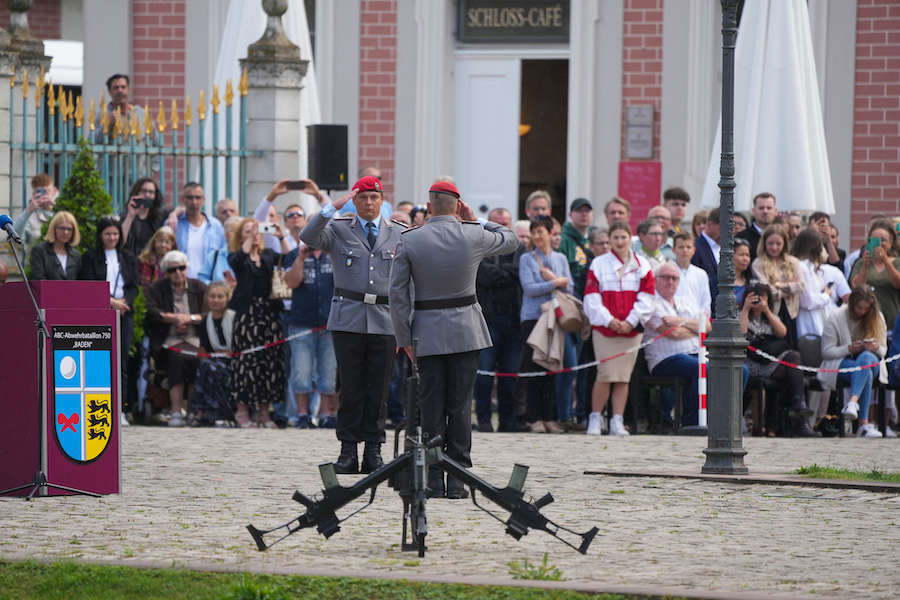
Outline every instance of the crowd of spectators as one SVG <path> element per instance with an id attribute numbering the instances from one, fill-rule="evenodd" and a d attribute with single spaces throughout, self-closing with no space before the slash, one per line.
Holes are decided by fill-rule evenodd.
<path id="1" fill-rule="evenodd" d="M 141 289 L 146 302 L 142 365 L 130 377 L 140 399 L 161 396 L 162 417 L 170 426 L 228 424 L 244 427 L 335 427 L 337 376 L 333 338 L 325 328 L 333 300 L 333 266 L 327 253 L 300 240 L 308 218 L 301 202 L 289 202 L 280 215 L 275 200 L 290 191 L 287 180 L 277 182 L 249 216 L 242 217 L 232 199 L 220 199 L 209 217 L 202 185 L 186 183 L 174 208 L 168 209 L 158 184 L 148 176 L 133 182 L 121 214 L 100 219 L 94 246 L 81 256 L 79 225 L 69 212 L 53 210 L 57 191 L 46 174 L 32 178 L 32 198 L 14 225 L 27 241 L 32 279 L 88 279 L 108 282 L 111 307 L 121 313 L 123 360 L 130 347 L 136 296 Z M 497 431 L 572 432 L 626 436 L 637 429 L 639 418 L 626 423 L 628 403 L 647 391 L 636 385 L 641 373 L 681 380 L 681 399 L 667 386 L 642 413 L 651 431 L 666 432 L 696 423 L 701 338 L 715 316 L 723 226 L 719 208 L 687 215 L 691 197 L 681 188 L 669 188 L 660 204 L 637 216 L 626 199 L 615 196 L 603 205 L 604 227 L 597 227 L 592 203 L 583 197 L 573 200 L 564 224 L 551 217 L 554 199 L 543 189 L 531 193 L 524 203 L 525 220 L 515 221 L 507 209 L 491 210 L 487 219 L 514 229 L 521 246 L 515 254 L 486 258 L 478 270 L 477 293 L 494 345 L 482 352 L 474 399 L 478 430 L 494 432 L 494 400 L 496 396 Z M 737 212 L 734 217 L 734 286 L 740 326 L 752 348 L 745 359 L 743 385 L 751 390 L 771 384 L 780 391 L 751 428 L 763 435 L 818 436 L 813 428 L 828 412 L 828 391 L 840 387 L 844 418 L 855 420 L 859 437 L 881 436 L 870 419 L 875 381 L 900 381 L 892 364 L 845 373 L 819 372 L 822 391 L 809 390 L 811 379 L 790 365 L 810 362 L 802 350 L 812 344 L 826 369 L 878 364 L 899 341 L 893 335 L 900 311 L 900 252 L 896 220 L 878 214 L 869 220 L 866 245 L 849 253 L 839 247 L 840 235 L 825 212 L 779 214 L 774 195 L 760 192 L 752 201 L 752 218 Z M 422 205 L 384 202 L 381 217 L 415 228 L 430 216 Z M 396 357 L 388 416 L 395 422 L 403 418 L 399 394 L 407 358 Z M 575 299 L 583 317 L 583 327 L 563 329 L 560 303 Z M 522 378 L 487 375 L 547 370 L 549 364 L 563 372 Z M 320 202 L 328 201 L 311 180 L 304 180 L 305 192 Z M 355 212 L 352 201 L 341 212 Z M 893 437 L 891 423 L 881 428 Z"/>

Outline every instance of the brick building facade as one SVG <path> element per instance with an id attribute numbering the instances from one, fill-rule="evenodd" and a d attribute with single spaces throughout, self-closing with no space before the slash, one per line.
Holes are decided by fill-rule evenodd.
<path id="1" fill-rule="evenodd" d="M 463 186 L 473 185 L 460 170 L 454 144 L 459 134 L 460 67 L 474 65 L 510 84 L 510 102 L 528 101 L 516 88 L 519 75 L 502 65 L 547 59 L 568 61 L 568 139 L 565 159 L 569 164 L 559 214 L 575 195 L 589 196 L 598 206 L 617 191 L 615 162 L 625 157 L 624 112 L 629 105 L 648 104 L 654 106 L 653 159 L 663 163 L 663 185 L 682 185 L 699 198 L 698 178 L 704 177 L 718 110 L 717 56 L 721 56 L 718 3 L 663 0 L 563 0 L 571 17 L 568 43 L 463 44 L 458 38 L 458 0 L 419 2 L 412 0 L 320 0 L 314 4 L 315 52 L 325 121 L 350 125 L 350 173 L 373 163 L 382 170 L 387 190 L 396 190 L 396 196 L 419 201 L 426 182 L 443 174 L 461 175 Z M 873 213 L 900 214 L 900 5 L 893 0 L 808 0 L 821 91 L 838 223 L 845 247 L 862 239 L 864 218 Z M 108 19 L 120 19 L 126 27 L 121 57 L 98 62 L 95 58 L 110 49 L 90 34 L 91 15 L 85 13 L 85 93 L 94 91 L 115 64 L 132 75 L 134 100 L 155 110 L 160 100 L 168 107 L 174 98 L 182 103 L 187 90 L 204 86 L 195 75 L 209 73 L 219 44 L 226 3 L 209 0 L 111 0 L 105 4 Z M 60 14 L 69 0 L 35 0 L 28 17 L 34 33 L 48 39 L 61 36 Z M 0 20 L 9 13 L 0 6 Z"/>

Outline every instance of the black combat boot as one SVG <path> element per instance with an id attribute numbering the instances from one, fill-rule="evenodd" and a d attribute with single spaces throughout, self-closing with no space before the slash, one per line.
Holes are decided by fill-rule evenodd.
<path id="1" fill-rule="evenodd" d="M 804 398 L 802 396 L 795 398 L 794 402 L 790 408 L 788 414 L 789 418 L 805 418 L 810 416 L 814 413 L 808 406 Z"/>
<path id="2" fill-rule="evenodd" d="M 447 482 L 446 497 L 449 499 L 463 499 L 467 498 L 469 494 L 464 485 L 463 482 L 451 476 L 447 476 Z"/>
<path id="3" fill-rule="evenodd" d="M 429 470 L 426 495 L 429 498 L 438 498 L 443 497 L 445 492 L 444 483 L 444 473 L 440 469 L 434 468 L 430 468 Z"/>
<path id="4" fill-rule="evenodd" d="M 381 457 L 381 443 L 365 442 L 362 462 L 360 472 L 366 474 L 371 473 L 384 465 Z"/>
<path id="5" fill-rule="evenodd" d="M 806 418 L 791 418 L 793 431 L 792 434 L 795 437 L 821 437 L 822 434 L 812 429 L 809 424 Z"/>
<path id="6" fill-rule="evenodd" d="M 357 446 L 357 442 L 342 441 L 340 454 L 337 460 L 334 464 L 335 472 L 339 474 L 355 474 L 359 472 L 358 463 Z"/>

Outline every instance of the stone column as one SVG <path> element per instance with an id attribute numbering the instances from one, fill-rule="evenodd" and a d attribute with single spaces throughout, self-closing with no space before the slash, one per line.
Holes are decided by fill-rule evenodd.
<path id="1" fill-rule="evenodd" d="M 0 28 L 0 214 L 11 215 L 10 178 L 10 129 L 9 112 L 11 92 L 9 84 L 10 75 L 15 61 L 15 55 L 9 51 L 10 36 L 5 29 Z M 9 281 L 20 279 L 12 257 L 8 255 L 9 251 L 6 241 L 6 235 L 2 233 L 3 242 L 0 246 L 0 262 L 4 263 L 9 270 Z"/>
<path id="2" fill-rule="evenodd" d="M 248 100 L 247 149 L 261 151 L 263 156 L 247 158 L 247 204 L 244 210 L 251 214 L 260 199 L 268 193 L 275 180 L 298 177 L 301 135 L 306 135 L 305 124 L 301 123 L 300 93 L 308 62 L 300 58 L 300 49 L 287 38 L 283 29 L 282 16 L 287 11 L 287 0 L 262 0 L 263 8 L 268 16 L 266 29 L 261 38 L 249 47 L 247 58 L 241 60 L 241 65 L 247 69 L 249 86 Z M 318 206 L 303 207 L 308 211 Z"/>
<path id="3" fill-rule="evenodd" d="M 45 55 L 43 42 L 31 34 L 28 23 L 27 12 L 31 7 L 33 0 L 7 0 L 6 4 L 10 11 L 9 41 L 8 50 L 14 62 L 10 63 L 10 68 L 3 69 L 4 77 L 8 77 L 12 64 L 15 64 L 15 76 L 17 80 L 16 92 L 11 94 L 8 79 L 2 93 L 7 95 L 3 108 L 6 118 L 2 119 L 8 139 L 10 102 L 16 101 L 14 108 L 15 122 L 13 126 L 17 141 L 21 141 L 21 134 L 23 129 L 21 95 L 21 85 L 23 74 L 27 69 L 29 83 L 28 110 L 25 120 L 28 141 L 35 141 L 35 111 L 34 96 L 39 75 L 42 69 L 49 71 L 51 58 Z M 11 185 L 2 186 L 7 195 L 7 208 L 18 214 L 23 208 L 22 187 L 22 177 L 28 178 L 35 173 L 26 172 L 33 167 L 33 162 L 29 162 L 30 168 L 22 164 L 22 156 L 20 152 L 16 152 L 6 170 L 8 177 L 12 178 Z M 7 149 L 2 160 L 8 160 L 9 153 Z"/>

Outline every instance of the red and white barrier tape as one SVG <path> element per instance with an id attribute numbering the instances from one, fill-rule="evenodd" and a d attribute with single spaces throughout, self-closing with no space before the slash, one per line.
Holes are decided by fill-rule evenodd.
<path id="1" fill-rule="evenodd" d="M 247 354 L 258 352 L 278 346 L 291 340 L 327 329 L 323 326 L 308 330 L 301 331 L 282 339 L 249 348 L 241 351 L 225 352 L 216 352 L 210 353 L 187 350 L 169 346 L 163 346 L 163 348 L 174 352 L 188 356 L 195 356 L 200 358 L 221 357 L 236 357 Z"/>
<path id="2" fill-rule="evenodd" d="M 578 371 L 596 366 L 601 363 L 607 362 L 633 352 L 637 352 L 670 333 L 680 326 L 680 324 L 633 348 L 610 356 L 587 363 L 557 370 L 538 371 L 514 373 L 497 372 L 478 370 L 476 374 L 496 377 L 538 377 Z"/>
<path id="3" fill-rule="evenodd" d="M 884 360 L 866 365 L 852 367 L 833 369 L 810 367 L 805 365 L 801 365 L 778 359 L 777 357 L 758 349 L 749 344 L 746 349 L 772 362 L 792 368 L 811 373 L 850 373 L 878 367 L 882 362 L 889 363 L 894 361 L 900 359 L 900 354 L 885 358 Z"/>

